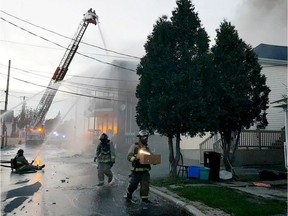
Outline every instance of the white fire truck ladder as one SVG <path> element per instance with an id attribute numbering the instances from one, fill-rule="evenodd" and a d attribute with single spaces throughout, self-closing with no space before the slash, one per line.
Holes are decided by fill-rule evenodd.
<path id="1" fill-rule="evenodd" d="M 66 50 L 64 55 L 61 61 L 47 87 L 45 92 L 36 109 L 36 114 L 29 126 L 35 128 L 42 125 L 49 109 L 60 85 L 66 74 L 69 66 L 73 58 L 77 51 L 80 42 L 87 28 L 89 23 L 97 24 L 98 20 L 98 16 L 96 15 L 95 10 L 89 9 L 82 20 L 70 44 Z"/>

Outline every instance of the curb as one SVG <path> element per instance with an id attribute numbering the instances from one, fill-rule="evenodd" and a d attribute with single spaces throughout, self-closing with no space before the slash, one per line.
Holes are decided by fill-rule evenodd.
<path id="1" fill-rule="evenodd" d="M 191 214 L 197 216 L 205 216 L 205 214 L 203 213 L 198 209 L 188 203 L 185 202 L 178 199 L 177 198 L 170 195 L 166 193 L 161 191 L 161 190 L 154 186 L 152 188 L 150 185 L 150 188 L 151 192 L 152 192 L 160 196 L 161 196 L 177 205 L 178 206 L 184 209 Z"/>

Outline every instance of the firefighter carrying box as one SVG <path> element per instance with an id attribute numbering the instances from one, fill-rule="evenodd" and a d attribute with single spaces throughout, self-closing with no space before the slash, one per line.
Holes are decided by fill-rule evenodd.
<path id="1" fill-rule="evenodd" d="M 140 149 L 138 153 L 138 157 L 140 161 L 141 164 L 160 164 L 161 162 L 161 155 L 155 154 L 151 154 L 151 153 L 146 151 L 142 149 Z"/>

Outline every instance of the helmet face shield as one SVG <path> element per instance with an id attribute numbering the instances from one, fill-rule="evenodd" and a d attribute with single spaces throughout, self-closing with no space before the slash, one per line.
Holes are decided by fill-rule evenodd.
<path id="1" fill-rule="evenodd" d="M 148 135 L 144 135 L 146 136 L 141 136 L 139 137 L 142 144 L 147 144 L 148 140 Z"/>
<path id="2" fill-rule="evenodd" d="M 140 130 L 137 136 L 138 136 L 140 141 L 141 141 L 142 144 L 147 145 L 149 135 L 148 131 L 144 130 Z"/>

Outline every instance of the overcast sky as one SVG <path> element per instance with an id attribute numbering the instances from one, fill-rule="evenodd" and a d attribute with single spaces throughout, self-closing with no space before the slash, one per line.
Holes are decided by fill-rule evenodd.
<path id="1" fill-rule="evenodd" d="M 9 0 L 0 0 L 0 103 L 0 109 L 4 109 L 5 91 L 6 86 L 8 61 L 11 60 L 10 82 L 8 108 L 11 109 L 21 102 L 20 97 L 32 98 L 32 94 L 27 92 L 39 93 L 45 89 L 66 50 L 52 43 L 57 43 L 65 47 L 69 46 L 70 40 L 36 27 L 33 24 L 72 38 L 85 12 L 92 7 L 98 15 L 100 23 L 96 26 L 90 24 L 82 40 L 84 42 L 108 49 L 141 58 L 144 54 L 143 46 L 148 36 L 152 31 L 153 26 L 158 18 L 163 15 L 171 16 L 171 12 L 176 6 L 175 0 L 59 0 Z M 261 43 L 287 46 L 287 0 L 192 0 L 203 26 L 207 32 L 213 45 L 216 34 L 215 30 L 219 28 L 220 22 L 226 19 L 236 26 L 240 36 L 245 42 L 255 47 Z M 69 68 L 67 77 L 83 73 L 90 68 L 111 67 L 104 63 L 76 55 Z M 117 54 L 81 44 L 78 51 L 110 64 Z M 119 56 L 115 59 L 125 59 L 125 56 Z M 35 99 L 36 106 L 40 99 Z M 27 33 L 29 31 L 38 36 Z"/>

